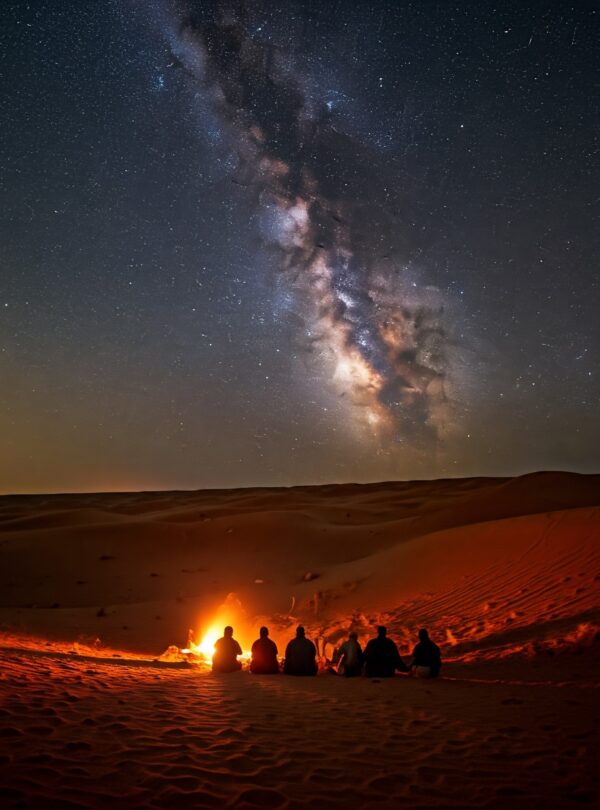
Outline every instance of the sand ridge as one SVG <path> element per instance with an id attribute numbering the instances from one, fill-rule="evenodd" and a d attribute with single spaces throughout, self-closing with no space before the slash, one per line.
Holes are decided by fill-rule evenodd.
<path id="1" fill-rule="evenodd" d="M 564 473 L 538 473 L 515 479 L 476 479 L 202 492 L 21 496 L 0 497 L 0 622 L 26 633 L 64 640 L 100 638 L 105 644 L 154 653 L 173 643 L 184 644 L 190 625 L 200 631 L 229 593 L 238 594 L 248 617 L 248 644 L 260 617 L 279 618 L 277 641 L 283 642 L 295 620 L 306 622 L 324 641 L 336 639 L 338 622 L 350 617 L 364 634 L 381 613 L 390 613 L 396 631 L 403 636 L 413 631 L 415 623 L 429 622 L 444 637 L 461 643 L 495 634 L 510 625 L 531 625 L 531 640 L 560 614 L 563 595 L 570 594 L 565 629 L 574 632 L 598 606 L 597 593 L 600 477 Z M 537 577 L 537 592 L 523 580 Z M 558 593 L 558 608 L 550 595 L 552 588 Z M 520 591 L 529 587 L 529 599 Z"/>

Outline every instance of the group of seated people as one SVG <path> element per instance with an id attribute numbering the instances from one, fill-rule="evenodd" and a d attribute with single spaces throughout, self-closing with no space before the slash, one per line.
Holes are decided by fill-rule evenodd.
<path id="1" fill-rule="evenodd" d="M 438 676 L 441 666 L 440 648 L 430 638 L 426 629 L 419 630 L 419 641 L 414 648 L 410 664 L 406 664 L 400 655 L 397 646 L 387 635 L 387 628 L 379 625 L 376 638 L 369 640 L 363 652 L 356 632 L 351 632 L 348 637 L 335 652 L 332 670 L 346 677 L 364 676 L 375 678 L 393 677 L 397 671 L 423 678 L 434 678 Z M 318 670 L 316 645 L 306 637 L 304 627 L 298 626 L 296 632 L 296 637 L 289 642 L 286 648 L 283 669 L 284 674 L 299 676 L 315 676 Z M 260 637 L 252 645 L 250 671 L 255 674 L 279 674 L 280 670 L 277 645 L 269 638 L 269 629 L 263 625 L 260 629 Z M 227 626 L 221 639 L 216 642 L 213 660 L 213 672 L 231 672 L 241 669 L 241 663 L 237 658 L 243 654 L 240 645 L 233 637 L 233 627 Z"/>

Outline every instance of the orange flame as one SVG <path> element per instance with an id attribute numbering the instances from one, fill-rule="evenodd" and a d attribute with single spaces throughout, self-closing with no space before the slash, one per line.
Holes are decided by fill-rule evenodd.
<path id="1" fill-rule="evenodd" d="M 195 642 L 195 634 L 193 630 L 189 631 L 187 646 L 180 651 L 183 655 L 197 658 L 205 662 L 211 662 L 216 641 L 223 636 L 224 627 L 229 624 L 234 627 L 234 638 L 237 630 L 245 631 L 247 622 L 241 604 L 234 594 L 229 594 L 224 604 L 220 606 L 208 627 L 203 633 L 200 642 Z M 244 650 L 240 660 L 245 661 L 250 659 L 252 653 L 248 650 Z"/>

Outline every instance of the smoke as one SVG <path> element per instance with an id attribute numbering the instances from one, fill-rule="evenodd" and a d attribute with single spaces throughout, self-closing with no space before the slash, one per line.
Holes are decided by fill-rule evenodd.
<path id="1" fill-rule="evenodd" d="M 255 40 L 241 13 L 224 10 L 209 18 L 186 11 L 180 17 L 170 40 L 173 54 L 200 92 L 209 126 L 230 151 L 229 164 L 236 180 L 253 191 L 261 237 L 277 251 L 279 303 L 282 312 L 291 316 L 300 343 L 319 361 L 338 394 L 347 398 L 359 423 L 382 435 L 427 440 L 443 438 L 452 420 L 449 395 L 452 346 L 444 303 L 438 290 L 423 287 L 407 265 L 411 229 L 401 213 L 409 208 L 401 190 L 391 182 L 383 160 L 356 138 L 337 130 L 327 102 L 319 103 L 305 87 L 293 60 L 274 45 Z"/>

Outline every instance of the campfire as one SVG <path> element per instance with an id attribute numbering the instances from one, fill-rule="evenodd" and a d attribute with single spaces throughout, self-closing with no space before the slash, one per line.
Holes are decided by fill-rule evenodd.
<path id="1" fill-rule="evenodd" d="M 223 635 L 223 631 L 224 625 L 213 624 L 204 634 L 200 642 L 195 643 L 193 630 L 189 630 L 187 646 L 178 650 L 189 662 L 210 663 L 213 655 L 215 642 Z M 249 661 L 251 657 L 251 651 L 243 649 L 243 654 L 239 657 L 243 664 Z"/>
<path id="2" fill-rule="evenodd" d="M 241 603 L 235 594 L 229 594 L 224 602 L 217 610 L 208 627 L 202 628 L 199 633 L 193 629 L 189 629 L 186 647 L 180 648 L 174 645 L 168 648 L 160 659 L 184 660 L 197 665 L 210 665 L 213 658 L 215 642 L 223 636 L 224 626 L 231 625 L 234 629 L 234 634 L 242 646 L 243 654 L 239 657 L 243 666 L 249 662 L 251 657 L 251 651 L 245 648 L 244 643 L 248 627 L 248 620 L 242 607 Z"/>

